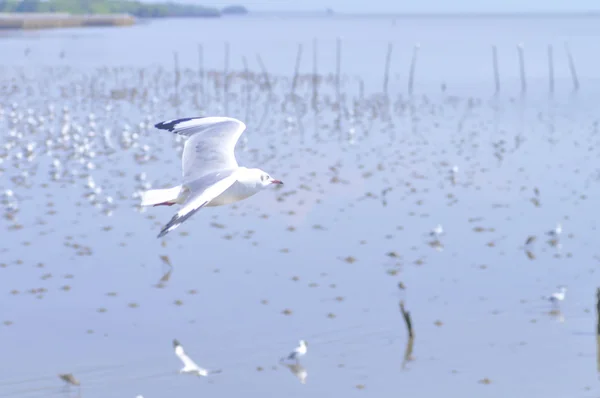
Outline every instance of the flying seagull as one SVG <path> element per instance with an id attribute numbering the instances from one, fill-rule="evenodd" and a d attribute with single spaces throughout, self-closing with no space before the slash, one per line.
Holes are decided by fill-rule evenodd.
<path id="1" fill-rule="evenodd" d="M 171 188 L 148 190 L 142 194 L 141 206 L 152 206 L 182 204 L 181 208 L 163 228 L 157 236 L 161 238 L 184 222 L 203 207 L 220 206 L 236 202 L 247 198 L 274 184 L 283 184 L 280 180 L 274 179 L 266 172 L 257 168 L 238 167 L 234 152 L 236 143 L 247 126 L 239 120 L 228 117 L 191 117 L 160 122 L 154 126 L 158 129 L 165 130 L 187 137 L 184 147 L 182 158 L 183 179 L 182 184 Z"/>
<path id="2" fill-rule="evenodd" d="M 178 340 L 174 339 L 173 341 L 173 345 L 175 349 L 175 353 L 179 359 L 184 363 L 184 367 L 180 369 L 179 373 L 185 373 L 194 374 L 198 376 L 208 376 L 209 374 L 213 374 L 220 373 L 220 370 L 210 371 L 206 369 L 200 367 L 191 359 L 186 355 L 181 345 Z"/>

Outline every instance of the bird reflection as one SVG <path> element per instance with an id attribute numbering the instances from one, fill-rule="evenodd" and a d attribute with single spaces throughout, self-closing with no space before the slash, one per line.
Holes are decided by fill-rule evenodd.
<path id="1" fill-rule="evenodd" d="M 402 315 L 406 325 L 408 334 L 408 338 L 404 354 L 402 365 L 402 369 L 405 369 L 408 362 L 413 361 L 414 357 L 412 355 L 414 344 L 414 332 L 412 326 L 412 320 L 409 312 L 405 308 L 403 300 L 400 300 L 399 305 L 400 311 Z"/>
<path id="2" fill-rule="evenodd" d="M 299 363 L 291 364 L 287 364 L 281 363 L 285 366 L 297 377 L 301 384 L 306 384 L 307 373 L 306 368 Z"/>
<path id="3" fill-rule="evenodd" d="M 160 288 L 164 288 L 166 283 L 169 281 L 171 274 L 173 269 L 169 269 L 166 273 L 163 274 L 159 281 L 155 286 L 155 287 Z"/>
<path id="4" fill-rule="evenodd" d="M 64 389 L 63 387 L 63 392 L 68 395 L 70 395 L 70 388 L 71 386 L 75 386 L 80 387 L 80 382 L 70 373 L 66 374 L 58 374 L 59 378 L 65 382 Z M 77 397 L 81 397 L 81 389 L 79 388 L 78 390 Z"/>
<path id="5" fill-rule="evenodd" d="M 556 319 L 556 321 L 560 323 L 564 323 L 565 319 L 565 318 L 560 309 L 554 309 L 550 311 L 549 310 L 548 315 L 551 317 L 555 319 Z"/>
<path id="6" fill-rule="evenodd" d="M 413 337 L 409 337 L 405 348 L 404 357 L 402 363 L 402 369 L 406 369 L 407 364 L 415 359 L 412 355 L 414 344 L 414 339 Z"/>

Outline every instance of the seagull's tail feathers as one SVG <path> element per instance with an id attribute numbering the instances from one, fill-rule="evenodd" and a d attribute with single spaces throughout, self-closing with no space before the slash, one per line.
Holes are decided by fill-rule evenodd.
<path id="1" fill-rule="evenodd" d="M 163 189 L 154 189 L 146 191 L 142 193 L 141 204 L 143 206 L 151 206 L 168 205 L 172 205 L 177 203 L 181 203 L 181 197 L 183 192 L 183 188 L 181 185 L 175 187 Z"/>

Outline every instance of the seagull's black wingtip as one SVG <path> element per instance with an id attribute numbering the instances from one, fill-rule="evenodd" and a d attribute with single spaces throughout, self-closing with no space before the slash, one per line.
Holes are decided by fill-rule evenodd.
<path id="1" fill-rule="evenodd" d="M 174 339 L 173 341 L 173 345 L 176 349 L 177 346 L 180 346 L 180 344 L 178 340 L 176 339 Z"/>
<path id="2" fill-rule="evenodd" d="M 177 127 L 181 123 L 196 119 L 201 119 L 206 117 L 204 116 L 199 116 L 197 117 L 189 117 L 169 120 L 160 122 L 154 125 L 155 128 L 163 130 L 167 130 L 173 132 Z"/>
<path id="3" fill-rule="evenodd" d="M 158 233 L 157 238 L 160 238 L 164 236 L 177 227 L 181 222 L 177 222 L 179 221 L 181 217 L 180 217 L 176 214 L 161 230 L 159 234 Z"/>

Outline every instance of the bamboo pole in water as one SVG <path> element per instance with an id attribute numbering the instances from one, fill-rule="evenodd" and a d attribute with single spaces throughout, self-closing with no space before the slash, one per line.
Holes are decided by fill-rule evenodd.
<path id="1" fill-rule="evenodd" d="M 316 37 L 313 40 L 313 64 L 312 83 L 312 87 L 313 91 L 312 96 L 312 102 L 313 110 L 317 113 L 318 93 L 318 48 L 318 43 Z"/>
<path id="2" fill-rule="evenodd" d="M 597 288 L 596 295 L 596 302 L 597 324 L 597 328 L 596 332 L 597 342 L 597 370 L 600 374 L 600 288 Z"/>
<path id="3" fill-rule="evenodd" d="M 339 105 L 339 103 L 341 99 L 340 87 L 341 79 L 340 73 L 341 75 L 341 45 L 342 45 L 340 36 L 338 37 L 336 41 L 336 97 Z"/>
<path id="4" fill-rule="evenodd" d="M 361 78 L 360 77 L 359 84 L 359 100 L 362 102 L 364 99 L 364 80 Z"/>
<path id="5" fill-rule="evenodd" d="M 569 68 L 572 76 L 574 89 L 576 92 L 579 88 L 579 82 L 572 54 L 569 47 L 568 43 L 565 43 L 565 48 L 567 55 L 569 64 Z"/>
<path id="6" fill-rule="evenodd" d="M 256 56 L 258 64 L 261 69 L 262 70 L 266 85 L 269 92 L 270 94 L 272 89 L 268 71 L 265 66 L 259 53 Z"/>
<path id="7" fill-rule="evenodd" d="M 174 51 L 174 75 L 175 97 L 175 103 L 178 108 L 179 105 L 179 93 L 180 75 L 179 66 L 178 53 Z"/>
<path id="8" fill-rule="evenodd" d="M 244 70 L 244 81 L 245 83 L 244 88 L 246 96 L 245 104 L 246 108 L 246 114 L 245 118 L 247 122 L 250 116 L 251 96 L 250 74 L 247 60 L 245 56 L 242 56 L 242 62 Z"/>
<path id="9" fill-rule="evenodd" d="M 256 58 L 260 68 L 261 68 L 267 89 L 268 93 L 267 98 L 264 102 L 264 110 L 260 120 L 258 124 L 257 130 L 261 130 L 262 127 L 266 121 L 269 114 L 269 109 L 271 104 L 272 94 L 272 87 L 268 71 L 265 66 L 261 57 L 260 54 L 256 54 Z"/>
<path id="10" fill-rule="evenodd" d="M 495 93 L 498 94 L 500 90 L 500 82 L 499 71 L 498 62 L 497 47 L 496 45 L 492 45 L 493 67 L 494 78 L 495 84 Z"/>
<path id="11" fill-rule="evenodd" d="M 597 335 L 600 336 L 600 288 L 597 288 L 596 295 L 596 303 L 597 321 Z"/>
<path id="12" fill-rule="evenodd" d="M 226 116 L 229 112 L 229 83 L 229 63 L 230 51 L 229 42 L 225 42 L 224 53 L 224 64 L 223 79 L 224 107 L 224 112 Z"/>
<path id="13" fill-rule="evenodd" d="M 388 43 L 387 51 L 385 60 L 383 88 L 384 95 L 385 93 L 386 97 L 388 93 L 389 75 L 391 61 L 391 57 L 393 49 L 393 43 L 389 42 L 391 43 Z"/>
<path id="14" fill-rule="evenodd" d="M 548 45 L 548 59 L 549 81 L 549 91 L 551 95 L 554 91 L 554 73 L 553 52 L 553 47 L 552 45 Z"/>
<path id="15" fill-rule="evenodd" d="M 414 77 L 415 71 L 418 52 L 420 47 L 420 43 L 416 43 L 413 48 L 413 52 L 410 67 L 409 74 L 408 89 L 409 95 L 412 95 L 413 91 L 414 81 Z"/>
<path id="16" fill-rule="evenodd" d="M 312 91 L 313 89 L 312 98 L 312 104 L 314 115 L 314 138 L 318 140 L 319 136 L 319 119 L 318 115 L 319 111 L 318 106 L 318 42 L 316 38 L 313 38 L 313 61 L 312 84 Z"/>
<path id="17" fill-rule="evenodd" d="M 340 140 L 343 140 L 343 134 L 341 128 L 342 117 L 341 90 L 341 39 L 339 36 L 336 41 L 336 101 L 338 108 L 338 114 L 337 118 L 335 122 L 336 129 L 340 132 Z"/>
<path id="18" fill-rule="evenodd" d="M 202 99 L 202 107 L 204 107 L 205 103 L 204 82 L 204 64 L 203 60 L 204 56 L 203 50 L 203 46 L 202 44 L 198 44 L 198 72 L 200 85 L 199 89 Z"/>
<path id="19" fill-rule="evenodd" d="M 524 51 L 523 44 L 518 44 L 517 47 L 519 59 L 520 72 L 521 84 L 521 89 L 522 93 L 526 93 L 526 83 L 525 70 Z"/>
<path id="20" fill-rule="evenodd" d="M 297 45 L 299 46 L 298 47 L 295 66 L 293 79 L 292 83 L 291 94 L 294 94 L 296 89 L 298 79 L 299 75 L 299 71 L 300 67 L 303 48 L 302 44 L 301 43 Z"/>

